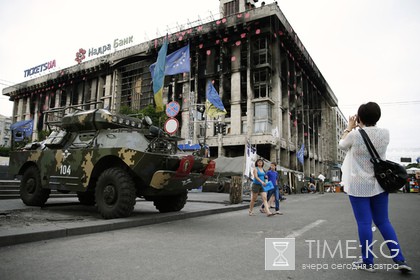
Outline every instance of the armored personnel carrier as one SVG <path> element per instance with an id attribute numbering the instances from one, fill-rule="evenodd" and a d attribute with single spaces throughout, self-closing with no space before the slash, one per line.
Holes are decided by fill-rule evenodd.
<path id="1" fill-rule="evenodd" d="M 177 146 L 178 138 L 170 136 L 161 129 L 152 125 L 149 117 L 136 118 L 124 115 L 113 114 L 104 108 L 85 111 L 77 111 L 63 116 L 57 128 L 42 142 L 29 143 L 23 148 L 11 152 L 9 168 L 9 172 L 21 178 L 20 193 L 21 198 L 26 205 L 41 206 L 46 203 L 52 189 L 62 192 L 76 192 L 80 203 L 87 205 L 96 205 L 101 215 L 106 219 L 126 217 L 132 213 L 138 196 L 154 202 L 155 207 L 161 212 L 180 211 L 186 203 L 188 190 L 200 187 L 214 173 L 215 163 L 208 158 L 195 154 L 182 153 Z"/>

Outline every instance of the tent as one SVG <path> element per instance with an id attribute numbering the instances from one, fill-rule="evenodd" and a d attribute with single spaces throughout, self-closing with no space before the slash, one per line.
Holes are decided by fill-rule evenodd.
<path id="1" fill-rule="evenodd" d="M 228 157 L 220 156 L 214 160 L 216 164 L 215 172 L 216 174 L 220 174 L 220 176 L 240 176 L 243 174 L 244 170 L 244 163 L 245 161 L 244 156 L 234 157 Z"/>
<path id="2" fill-rule="evenodd" d="M 178 144 L 178 148 L 184 151 L 191 151 L 200 150 L 201 148 L 200 144 Z"/>

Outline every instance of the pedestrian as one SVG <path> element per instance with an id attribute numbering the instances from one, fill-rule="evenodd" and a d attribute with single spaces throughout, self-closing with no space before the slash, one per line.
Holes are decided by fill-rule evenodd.
<path id="1" fill-rule="evenodd" d="M 326 178 L 322 173 L 319 173 L 318 177 L 319 183 L 318 181 L 319 185 L 319 192 L 320 194 L 324 194 L 324 182 Z"/>
<path id="2" fill-rule="evenodd" d="M 262 187 L 266 185 L 265 180 L 265 172 L 263 168 L 264 163 L 262 159 L 258 159 L 255 163 L 255 167 L 253 171 L 253 177 L 254 175 L 253 183 L 251 189 L 251 198 L 249 211 L 249 215 L 252 216 L 254 215 L 253 211 L 254 205 L 257 199 L 259 194 L 260 194 L 264 204 L 267 210 L 266 209 L 266 214 L 268 217 L 274 215 L 274 214 L 270 212 L 269 207 L 267 201 L 267 191 L 266 193 Z"/>
<path id="3" fill-rule="evenodd" d="M 291 195 L 292 192 L 290 187 L 286 182 L 283 186 L 283 194 L 287 194 L 286 193 L 289 195 Z"/>
<path id="4" fill-rule="evenodd" d="M 309 181 L 308 189 L 310 193 L 315 193 L 316 191 L 316 187 L 314 183 L 310 182 Z"/>
<path id="5" fill-rule="evenodd" d="M 304 184 L 301 189 L 301 193 L 309 193 L 309 191 L 308 187 Z"/>
<path id="6" fill-rule="evenodd" d="M 272 182 L 272 183 L 274 187 L 273 189 L 268 191 L 267 196 L 267 200 L 271 202 L 271 198 L 274 198 L 275 208 L 275 214 L 282 215 L 283 215 L 283 213 L 279 211 L 280 203 L 279 191 L 278 184 L 278 178 L 277 165 L 274 161 L 270 164 L 270 168 L 266 173 L 266 174 L 268 181 Z M 265 210 L 265 205 L 263 204 L 259 210 L 263 213 L 267 212 Z"/>
<path id="7" fill-rule="evenodd" d="M 381 110 L 378 104 L 373 102 L 369 102 L 360 106 L 356 115 L 349 117 L 347 129 L 345 129 L 339 144 L 339 148 L 347 150 L 346 156 L 342 167 L 344 190 L 348 195 L 358 227 L 358 232 L 362 255 L 362 259 L 353 262 L 353 267 L 357 269 L 363 269 L 370 272 L 374 272 L 374 265 L 373 254 L 371 250 L 373 235 L 371 226 L 373 221 L 383 237 L 399 270 L 404 273 L 409 272 L 412 270 L 405 261 L 396 233 L 388 217 L 388 211 L 389 193 L 384 191 L 379 184 L 374 176 L 373 164 L 370 161 L 371 157 L 360 133 L 355 127 L 363 128 L 369 136 L 378 153 L 381 158 L 385 159 L 386 151 L 390 137 L 387 129 L 377 127 L 376 124 L 381 115 Z"/>
<path id="8" fill-rule="evenodd" d="M 314 174 L 310 174 L 308 186 L 308 188 L 310 191 L 310 193 L 315 193 L 316 191 L 315 177 Z"/>
<path id="9" fill-rule="evenodd" d="M 315 185 L 315 183 L 314 174 L 310 174 L 309 183 L 311 183 Z"/>

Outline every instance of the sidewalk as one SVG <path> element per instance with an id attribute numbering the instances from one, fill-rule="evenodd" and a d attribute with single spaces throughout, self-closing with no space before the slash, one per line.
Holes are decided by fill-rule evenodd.
<path id="1" fill-rule="evenodd" d="M 152 202 L 141 199 L 137 200 L 132 216 L 125 218 L 105 220 L 101 217 L 94 206 L 86 206 L 80 205 L 77 198 L 50 198 L 44 207 L 37 207 L 27 206 L 19 199 L 0 200 L 0 246 L 7 246 L 21 243 L 38 241 L 51 239 L 127 228 L 172 221 L 213 214 L 240 210 L 248 208 L 249 204 L 246 200 L 239 204 L 230 204 L 229 199 L 229 194 L 225 193 L 195 192 L 188 193 L 188 200 L 184 208 L 180 212 L 160 213 L 155 209 Z"/>

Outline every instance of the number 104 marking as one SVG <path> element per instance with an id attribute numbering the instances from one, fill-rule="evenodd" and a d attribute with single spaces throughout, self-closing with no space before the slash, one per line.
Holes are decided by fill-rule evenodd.
<path id="1" fill-rule="evenodd" d="M 70 175 L 71 173 L 71 166 L 69 165 L 61 165 L 60 170 L 60 175 Z"/>

